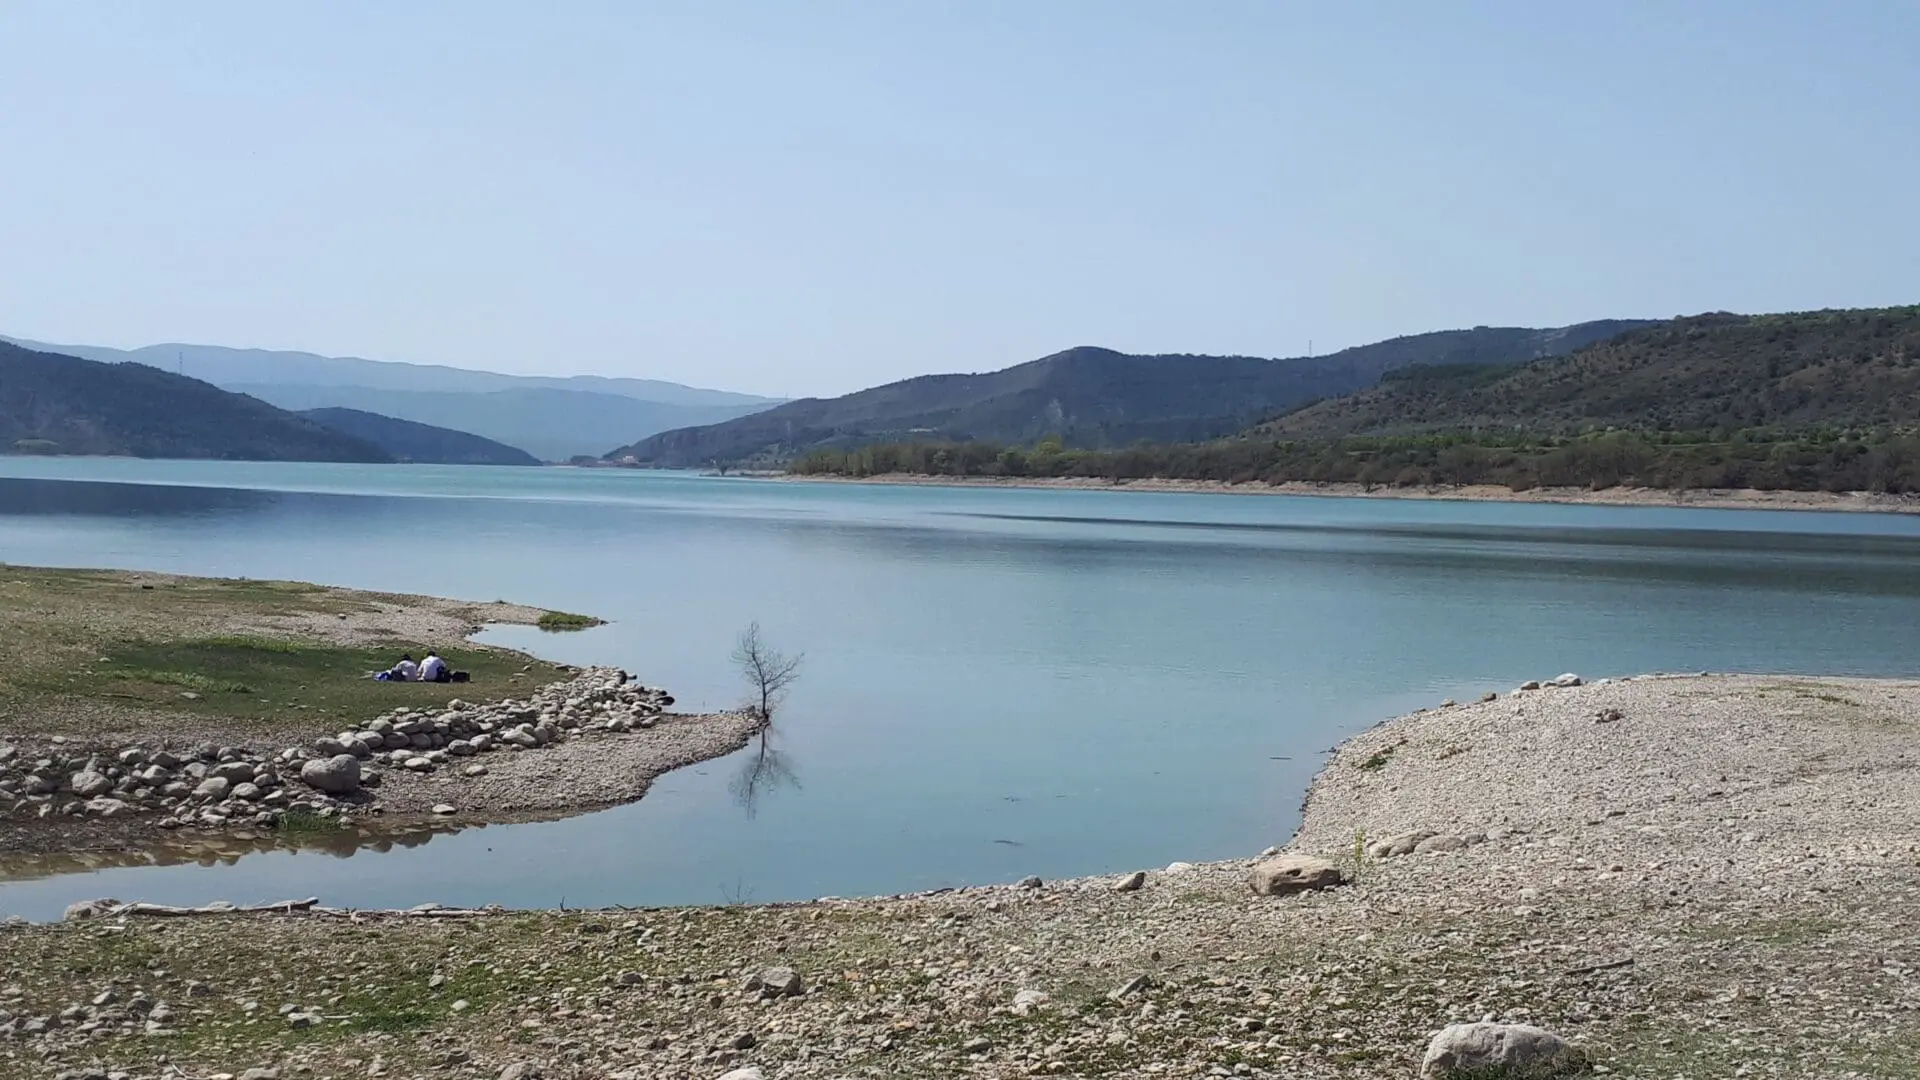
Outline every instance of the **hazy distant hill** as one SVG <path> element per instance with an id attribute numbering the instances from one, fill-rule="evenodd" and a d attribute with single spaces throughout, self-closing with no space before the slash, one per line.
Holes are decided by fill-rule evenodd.
<path id="1" fill-rule="evenodd" d="M 583 376 L 561 377 L 517 376 L 432 365 L 420 365 L 305 353 L 185 344 L 162 344 L 127 350 L 95 346 L 50 345 L 1 337 L 30 348 L 106 362 L 136 361 L 197 378 L 295 410 L 331 407 L 355 409 L 481 435 L 551 460 L 604 454 L 607 450 L 667 429 L 720 422 L 779 404 L 779 400 L 654 380 Z"/>
<path id="2" fill-rule="evenodd" d="M 383 390 L 422 390 L 480 392 L 535 387 L 609 393 L 672 405 L 770 405 L 778 400 L 657 380 L 587 376 L 553 377 L 511 375 L 443 366 L 325 356 L 302 352 L 169 343 L 124 350 L 98 346 L 50 344 L 0 337 L 25 347 L 108 362 L 132 360 L 199 378 L 223 386 L 229 383 L 263 383 L 370 387 Z"/>
<path id="3" fill-rule="evenodd" d="M 1198 441 L 1228 435 L 1282 411 L 1319 398 L 1348 393 L 1377 382 L 1385 372 L 1416 364 L 1512 364 L 1564 353 L 1640 325 L 1639 321 L 1609 320 L 1556 329 L 1482 328 L 1412 335 L 1318 357 L 1287 359 L 1178 355 L 1139 356 L 1083 346 L 993 373 L 922 376 L 836 398 L 799 400 L 722 423 L 665 432 L 608 454 L 610 459 L 668 466 L 782 460 L 814 449 L 893 441 L 973 440 L 1028 443 L 1056 434 L 1070 447 L 1105 448 L 1141 441 Z"/>
<path id="4" fill-rule="evenodd" d="M 541 462 L 524 451 L 473 434 L 352 409 L 323 408 L 304 411 L 297 414 L 326 428 L 373 444 L 398 461 L 433 464 L 536 466 Z"/>
<path id="5" fill-rule="evenodd" d="M 381 448 L 245 396 L 227 392 L 207 383 L 136 363 L 111 364 L 34 351 L 0 342 L 0 452 L 115 455 L 144 457 L 377 462 L 392 460 Z"/>
<path id="6" fill-rule="evenodd" d="M 353 409 L 471 433 L 526 451 L 543 460 L 562 461 L 577 455 L 600 456 L 608 449 L 660 431 L 689 424 L 718 422 L 760 410 L 764 406 L 693 406 L 661 404 L 608 393 L 536 388 L 477 393 L 385 390 L 346 386 L 265 385 L 241 383 L 228 387 L 294 411 L 337 407 Z"/>
<path id="7" fill-rule="evenodd" d="M 1514 368 L 1458 367 L 1408 370 L 1388 377 L 1377 387 L 1307 407 L 1261 427 L 1254 435 L 1302 440 L 1323 440 L 1359 435 L 1414 435 L 1437 432 L 1517 432 L 1532 435 L 1561 435 L 1610 428 L 1644 431 L 1729 431 L 1760 428 L 1803 429 L 1825 426 L 1890 428 L 1920 425 L 1920 306 L 1746 316 L 1716 313 L 1653 324 L 1566 356 Z"/>

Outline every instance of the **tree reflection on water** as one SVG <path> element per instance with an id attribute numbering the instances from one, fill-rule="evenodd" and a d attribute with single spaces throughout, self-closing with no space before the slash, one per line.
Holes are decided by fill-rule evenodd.
<path id="1" fill-rule="evenodd" d="M 785 788 L 799 789 L 800 783 L 790 757 L 776 745 L 774 729 L 769 725 L 762 729 L 753 752 L 747 757 L 729 785 L 730 792 L 750 820 L 757 815 L 762 800 L 772 792 Z"/>

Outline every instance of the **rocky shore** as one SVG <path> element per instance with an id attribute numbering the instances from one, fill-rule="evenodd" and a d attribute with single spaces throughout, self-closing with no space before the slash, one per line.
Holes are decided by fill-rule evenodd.
<path id="1" fill-rule="evenodd" d="M 742 713 L 687 717 L 668 713 L 671 695 L 633 683 L 623 671 L 593 667 L 523 697 L 478 704 L 455 699 L 442 708 L 397 708 L 361 727 L 298 745 L 193 743 L 167 738 L 106 743 L 62 735 L 0 742 L 0 822 L 22 841 L 36 837 L 33 825 L 68 826 L 38 835 L 38 846 L 86 844 L 84 825 L 117 824 L 109 842 L 126 843 L 132 829 L 219 829 L 235 826 L 343 827 L 368 818 L 394 819 L 431 815 L 484 821 L 517 814 L 595 809 L 639 798 L 654 778 L 666 771 L 738 750 L 762 725 L 757 717 Z"/>
<path id="2" fill-rule="evenodd" d="M 1568 678 L 1391 720 L 1340 746 L 1311 788 L 1299 834 L 1269 857 L 877 899 L 714 909 L 520 913 L 295 913 L 164 919 L 119 914 L 0 932 L 0 1074 L 55 1077 L 469 1077 L 483 1080 L 1098 1076 L 1235 1077 L 1457 1076 L 1482 1053 L 1527 1052 L 1531 1075 L 1909 1077 L 1920 1073 L 1920 936 L 1911 914 L 1920 893 L 1920 683 L 1760 677 L 1662 677 L 1584 684 Z"/>

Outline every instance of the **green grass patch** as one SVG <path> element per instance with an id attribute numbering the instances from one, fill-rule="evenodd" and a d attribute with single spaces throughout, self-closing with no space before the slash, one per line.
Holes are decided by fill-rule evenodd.
<path id="1" fill-rule="evenodd" d="M 540 630 L 552 632 L 563 632 L 583 630 L 602 625 L 602 620 L 586 615 L 556 611 L 547 611 L 540 616 L 536 624 Z"/>
<path id="2" fill-rule="evenodd" d="M 392 683 L 371 679 L 372 673 L 389 668 L 405 653 L 421 659 L 434 647 L 424 643 L 395 642 L 378 646 L 346 646 L 238 636 L 214 636 L 175 641 L 127 640 L 99 643 L 97 656 L 76 668 L 43 670 L 14 677 L 14 685 L 35 695 L 99 701 L 229 720 L 237 726 L 270 723 L 325 728 L 358 724 L 397 706 L 433 706 L 458 697 L 486 699 L 531 689 L 532 684 L 512 680 L 527 661 L 518 654 L 477 648 L 442 646 L 440 652 L 453 669 L 468 671 L 473 680 L 466 684 Z"/>
<path id="3" fill-rule="evenodd" d="M 175 671 L 138 668 L 115 673 L 112 677 L 143 683 L 165 686 L 178 686 L 194 692 L 204 693 L 249 694 L 253 692 L 252 688 L 244 683 L 218 679 L 196 672 Z"/>

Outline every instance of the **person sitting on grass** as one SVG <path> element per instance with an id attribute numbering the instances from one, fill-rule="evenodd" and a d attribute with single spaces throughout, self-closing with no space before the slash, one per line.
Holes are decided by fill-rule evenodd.
<path id="1" fill-rule="evenodd" d="M 420 670 L 410 654 L 403 654 L 402 658 L 388 673 L 388 681 L 414 681 L 420 677 Z"/>
<path id="2" fill-rule="evenodd" d="M 418 677 L 421 681 L 441 683 L 451 681 L 450 675 L 446 662 L 435 653 L 430 652 L 419 668 Z"/>

